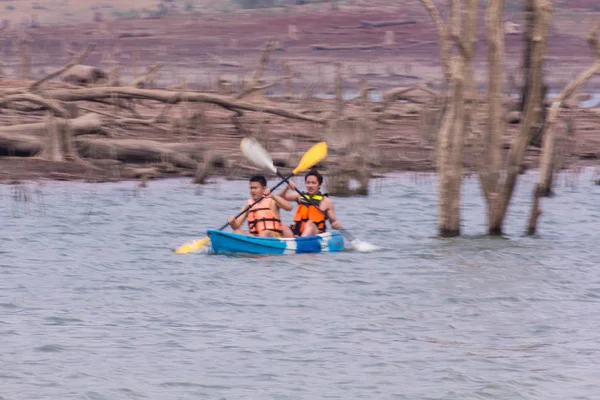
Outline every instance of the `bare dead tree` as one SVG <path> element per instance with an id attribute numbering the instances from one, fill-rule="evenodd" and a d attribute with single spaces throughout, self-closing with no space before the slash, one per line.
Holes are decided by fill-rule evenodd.
<path id="1" fill-rule="evenodd" d="M 253 76 L 251 81 L 245 84 L 243 91 L 236 98 L 240 99 L 255 91 L 264 90 L 261 86 L 261 80 L 263 72 L 265 67 L 268 62 L 271 53 L 275 48 L 275 41 L 270 39 L 265 45 L 261 54 L 257 68 Z"/>
<path id="2" fill-rule="evenodd" d="M 500 181 L 501 169 L 501 156 L 500 141 L 505 128 L 502 119 L 501 97 L 504 74 L 503 64 L 504 52 L 503 42 L 504 38 L 504 27 L 503 20 L 504 0 L 491 0 L 488 6 L 487 21 L 488 38 L 489 84 L 488 101 L 489 112 L 488 131 L 484 137 L 486 155 L 482 158 L 485 162 L 480 167 L 480 179 L 488 207 L 488 234 L 493 235 L 501 235 L 505 218 L 523 162 L 526 149 L 531 139 L 532 127 L 539 119 L 543 104 L 541 97 L 542 90 L 543 66 L 546 55 L 551 7 L 548 0 L 533 0 L 533 11 L 536 15 L 532 34 L 534 38 L 530 51 L 530 73 L 528 94 L 519 134 L 513 138 L 508 157 L 504 180 Z"/>
<path id="3" fill-rule="evenodd" d="M 527 234 L 532 235 L 536 233 L 538 219 L 541 214 L 540 203 L 540 197 L 551 195 L 552 189 L 553 176 L 555 169 L 553 160 L 554 146 L 554 126 L 558 118 L 561 106 L 593 76 L 600 70 L 600 45 L 598 41 L 598 34 L 600 31 L 600 20 L 598 20 L 588 36 L 588 43 L 596 58 L 595 63 L 581 73 L 563 89 L 558 99 L 552 103 L 548 117 L 543 140 L 543 146 L 541 162 L 540 180 L 533 192 L 533 199 L 527 229 Z"/>
<path id="4" fill-rule="evenodd" d="M 438 190 L 438 229 L 441 237 L 450 237 L 460 235 L 461 210 L 461 189 L 463 166 L 465 120 L 469 119 L 467 115 L 471 110 L 465 107 L 465 93 L 472 91 L 474 82 L 472 64 L 472 60 L 476 38 L 475 34 L 478 6 L 478 1 L 470 0 L 466 1 L 466 17 L 463 18 L 463 8 L 458 0 L 448 0 L 449 19 L 446 24 L 442 21 L 440 13 L 430 0 L 420 0 L 434 21 L 438 32 L 443 69 L 447 87 L 447 106 L 443 115 L 437 142 L 437 168 L 439 177 Z M 452 56 L 450 52 L 453 45 L 458 49 Z"/>
<path id="5" fill-rule="evenodd" d="M 488 214 L 488 229 L 494 225 L 500 210 L 500 199 L 499 192 L 501 164 L 501 153 L 500 142 L 505 130 L 502 107 L 504 75 L 504 0 L 493 0 L 488 5 L 486 16 L 486 26 L 488 34 L 488 91 L 487 95 L 488 107 L 488 127 L 483 135 L 483 144 L 482 149 L 485 154 L 479 158 L 482 162 L 479 166 L 479 175 L 482 189 L 487 202 Z"/>
<path id="6" fill-rule="evenodd" d="M 447 82 L 449 82 L 451 77 L 450 58 L 451 43 L 448 39 L 448 28 L 444 23 L 441 15 L 439 11 L 430 0 L 419 0 L 426 9 L 435 24 L 437 32 L 438 32 L 440 49 L 440 57 L 442 64 L 443 73 Z M 449 0 L 450 6 L 454 1 Z"/>
<path id="7" fill-rule="evenodd" d="M 506 215 L 522 165 L 526 149 L 531 139 L 531 126 L 538 121 L 541 111 L 540 101 L 544 64 L 547 51 L 548 33 L 551 14 L 551 5 L 548 0 L 534 0 L 534 11 L 536 15 L 536 24 L 534 28 L 534 41 L 531 50 L 531 70 L 530 89 L 519 134 L 513 139 L 508 157 L 508 162 L 505 179 L 503 183 L 497 210 L 491 218 L 491 222 L 488 228 L 491 235 L 501 235 L 503 225 Z"/>
<path id="8" fill-rule="evenodd" d="M 539 93 L 531 94 L 534 76 L 537 72 L 532 69 L 532 50 L 537 39 L 535 35 L 535 28 L 538 23 L 540 16 L 536 11 L 535 0 L 526 0 L 523 4 L 524 17 L 524 22 L 525 28 L 523 34 L 523 42 L 524 40 L 522 68 L 523 78 L 523 84 L 521 88 L 519 111 L 524 113 L 527 102 L 528 96 L 535 95 L 540 103 L 541 112 L 538 119 L 531 127 L 532 131 L 530 144 L 537 147 L 541 146 L 542 137 L 544 133 L 544 126 L 546 115 L 546 108 L 542 105 L 547 94 L 547 87 L 543 82 L 538 89 Z"/>

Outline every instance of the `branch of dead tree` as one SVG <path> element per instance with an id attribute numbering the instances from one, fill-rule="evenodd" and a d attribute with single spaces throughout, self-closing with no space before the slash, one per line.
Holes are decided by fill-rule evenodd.
<path id="1" fill-rule="evenodd" d="M 271 83 L 260 86 L 252 87 L 245 90 L 236 96 L 235 97 L 236 99 L 240 99 L 247 96 L 252 93 L 256 91 L 260 91 L 276 86 L 285 80 L 291 78 L 291 76 L 286 76 L 278 79 Z"/>
<path id="2" fill-rule="evenodd" d="M 457 47 L 460 54 L 464 57 L 470 57 L 470 53 L 464 39 L 460 36 L 453 33 L 451 39 L 453 40 Z"/>
<path id="3" fill-rule="evenodd" d="M 597 38 L 600 27 L 600 19 L 594 26 L 589 35 L 587 40 L 590 47 L 596 58 L 595 63 L 587 69 L 581 73 L 563 89 L 558 99 L 555 103 L 558 103 L 558 107 L 561 107 L 563 103 L 567 100 L 580 88 L 582 84 L 586 82 L 600 70 L 600 45 Z"/>
<path id="4" fill-rule="evenodd" d="M 291 110 L 262 104 L 255 104 L 220 95 L 197 92 L 184 92 L 174 100 L 170 100 L 173 98 L 173 92 L 167 90 L 157 89 L 141 89 L 129 87 L 89 87 L 76 90 L 71 90 L 55 89 L 46 91 L 45 95 L 49 98 L 62 101 L 87 101 L 113 98 L 113 96 L 117 96 L 121 99 L 143 99 L 154 100 L 166 103 L 170 101 L 180 102 L 182 98 L 189 102 L 195 102 L 215 104 L 224 108 L 267 113 L 293 119 L 324 124 L 324 120 L 313 118 Z"/>
<path id="5" fill-rule="evenodd" d="M 67 116 L 68 114 L 67 110 L 61 105 L 56 101 L 51 100 L 32 93 L 23 93 L 17 94 L 10 95 L 0 99 L 0 107 L 5 108 L 13 108 L 14 103 L 21 102 L 27 102 L 39 105 L 47 109 L 52 111 L 55 115 L 62 116 Z"/>
<path id="6" fill-rule="evenodd" d="M 274 41 L 270 40 L 265 46 L 262 52 L 261 56 L 259 60 L 259 64 L 252 79 L 250 86 L 258 86 L 264 70 L 265 66 L 268 61 L 270 54 L 274 48 Z"/>
<path id="7" fill-rule="evenodd" d="M 441 59 L 445 76 L 447 80 L 449 80 L 450 74 L 450 49 L 449 44 L 447 38 L 447 29 L 444 23 L 438 10 L 430 0 L 419 0 L 426 9 L 433 21 L 436 27 L 438 33 L 440 45 Z"/>
<path id="8" fill-rule="evenodd" d="M 162 63 L 159 63 L 149 66 L 145 74 L 135 79 L 131 82 L 130 86 L 141 88 L 143 88 L 145 85 L 146 80 L 161 69 L 162 69 L 163 65 Z"/>
<path id="9" fill-rule="evenodd" d="M 600 46 L 598 42 L 597 36 L 599 31 L 600 31 L 600 20 L 596 22 L 596 23 L 589 35 L 587 41 L 588 39 L 588 43 L 598 58 L 599 56 L 600 58 Z"/>
<path id="10" fill-rule="evenodd" d="M 182 91 L 180 91 L 176 93 L 167 101 L 167 103 L 164 108 L 160 111 L 160 113 L 155 116 L 152 121 L 154 122 L 158 122 L 167 112 L 173 105 L 182 99 Z"/>
<path id="11" fill-rule="evenodd" d="M 113 107 L 118 107 L 124 110 L 131 112 L 131 113 L 136 116 L 140 116 L 139 115 L 135 109 L 130 106 L 125 104 L 121 101 L 118 99 L 102 100 L 104 99 L 88 99 L 87 101 L 94 103 L 100 104 Z"/>
<path id="12" fill-rule="evenodd" d="M 164 132 L 168 132 L 169 130 L 162 127 L 152 120 L 135 118 L 131 118 L 119 117 L 121 118 L 116 118 L 112 121 L 114 124 L 121 125 L 135 124 L 140 125 L 151 126 L 155 128 Z"/>
<path id="13" fill-rule="evenodd" d="M 92 53 L 96 46 L 96 44 L 90 44 L 83 53 L 73 60 L 68 63 L 64 66 L 32 83 L 28 88 L 28 90 L 33 91 L 37 89 L 41 84 L 58 76 L 65 72 L 74 66 L 79 64 L 82 62 Z"/>
<path id="14" fill-rule="evenodd" d="M 595 53 L 596 59 L 593 65 L 583 71 L 563 89 L 557 101 L 553 102 L 549 112 L 542 144 L 542 153 L 540 169 L 540 179 L 534 197 L 534 202 L 538 201 L 539 196 L 549 195 L 552 190 L 552 179 L 554 171 L 553 161 L 554 145 L 554 127 L 563 102 L 569 98 L 578 90 L 593 76 L 600 70 L 600 47 L 596 38 L 600 29 L 600 21 L 598 21 L 591 31 L 588 40 L 591 50 Z M 528 232 L 535 232 L 537 221 L 537 211 L 532 209 L 530 220 L 528 227 Z"/>

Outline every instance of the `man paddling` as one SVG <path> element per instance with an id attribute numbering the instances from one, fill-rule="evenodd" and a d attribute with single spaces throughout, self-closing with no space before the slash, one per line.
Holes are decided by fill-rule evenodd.
<path id="1" fill-rule="evenodd" d="M 267 182 L 265 177 L 261 175 L 257 175 L 250 178 L 250 183 L 249 187 L 251 198 L 242 206 L 242 211 L 262 197 L 265 197 L 255 204 L 237 218 L 230 216 L 227 221 L 236 233 L 247 234 L 247 233 L 239 229 L 247 218 L 249 234 L 257 236 L 270 237 L 282 237 L 282 225 L 280 217 L 280 208 L 289 211 L 293 209 L 292 205 L 286 200 L 280 196 L 271 193 L 267 186 Z"/>
<path id="2" fill-rule="evenodd" d="M 326 231 L 326 219 L 329 219 L 333 228 L 338 229 L 342 226 L 335 216 L 334 206 L 333 202 L 328 196 L 321 193 L 321 186 L 323 182 L 323 176 L 316 170 L 312 168 L 305 176 L 305 180 L 306 192 L 301 195 L 297 192 L 288 193 L 289 189 L 293 190 L 297 189 L 295 183 L 291 181 L 278 195 L 289 201 L 296 201 L 298 204 L 294 218 L 294 223 L 290 226 L 282 225 L 283 237 L 312 236 Z"/>

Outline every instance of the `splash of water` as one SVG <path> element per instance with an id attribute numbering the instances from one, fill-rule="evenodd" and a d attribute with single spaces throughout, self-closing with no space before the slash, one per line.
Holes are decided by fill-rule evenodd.
<path id="1" fill-rule="evenodd" d="M 196 253 L 205 254 L 212 254 L 213 252 L 211 244 L 209 243 L 208 245 L 196 251 Z"/>
<path id="2" fill-rule="evenodd" d="M 382 248 L 374 244 L 358 239 L 354 239 L 350 243 L 353 249 L 359 252 L 372 252 L 377 251 L 382 249 Z"/>

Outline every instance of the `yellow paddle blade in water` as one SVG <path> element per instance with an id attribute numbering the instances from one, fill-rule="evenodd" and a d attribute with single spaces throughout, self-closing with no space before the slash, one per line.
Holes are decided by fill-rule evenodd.
<path id="1" fill-rule="evenodd" d="M 175 253 L 186 253 L 198 250 L 203 247 L 207 245 L 210 240 L 210 237 L 206 237 L 202 239 L 192 240 L 182 245 L 174 250 Z"/>
<path id="2" fill-rule="evenodd" d="M 295 175 L 301 172 L 310 168 L 316 164 L 327 156 L 327 146 L 326 142 L 319 142 L 309 149 L 304 155 L 300 161 L 297 167 L 291 172 Z"/>

